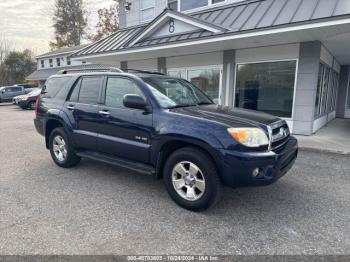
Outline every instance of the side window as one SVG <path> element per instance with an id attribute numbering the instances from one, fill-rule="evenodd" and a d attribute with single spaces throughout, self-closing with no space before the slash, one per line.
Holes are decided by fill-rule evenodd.
<path id="1" fill-rule="evenodd" d="M 12 88 L 12 91 L 15 92 L 21 92 L 22 90 L 22 88 L 20 87 L 16 87 Z"/>
<path id="2" fill-rule="evenodd" d="M 63 89 L 71 78 L 72 77 L 56 77 L 58 78 L 54 78 L 48 79 L 42 91 L 43 97 L 48 98 L 54 98 L 61 89 Z"/>
<path id="3" fill-rule="evenodd" d="M 77 102 L 78 100 L 80 88 L 82 80 L 81 77 L 76 83 L 73 88 L 70 92 L 69 98 L 67 99 L 68 101 Z"/>
<path id="4" fill-rule="evenodd" d="M 13 92 L 12 89 L 13 88 L 6 88 L 5 91 L 6 93 Z"/>
<path id="5" fill-rule="evenodd" d="M 90 104 L 97 104 L 101 85 L 101 77 L 84 77 L 81 82 L 81 85 L 79 95 L 79 103 Z"/>
<path id="6" fill-rule="evenodd" d="M 136 84 L 131 80 L 123 78 L 119 78 L 111 77 L 113 78 L 108 78 L 106 90 L 106 98 L 105 105 L 109 107 L 119 108 L 123 108 L 124 107 L 123 102 L 124 95 L 129 94 L 135 94 L 144 97 L 143 93 L 141 91 Z"/>

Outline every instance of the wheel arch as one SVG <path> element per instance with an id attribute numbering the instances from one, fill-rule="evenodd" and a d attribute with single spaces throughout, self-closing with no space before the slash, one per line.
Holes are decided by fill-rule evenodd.
<path id="1" fill-rule="evenodd" d="M 66 130 L 66 126 L 62 120 L 58 118 L 50 118 L 46 121 L 45 128 L 45 140 L 46 148 L 49 149 L 49 140 L 51 132 L 56 128 L 62 127 L 63 128 Z M 68 132 L 67 135 L 69 136 Z"/>
<path id="2" fill-rule="evenodd" d="M 192 147 L 198 149 L 204 153 L 212 160 L 215 167 L 218 173 L 221 178 L 221 172 L 222 168 L 220 164 L 220 160 L 219 156 L 215 153 L 215 149 L 214 149 L 208 144 L 204 142 L 200 141 L 190 141 L 183 139 L 175 139 L 173 140 L 169 140 L 163 143 L 159 148 L 156 163 L 156 174 L 159 179 L 163 176 L 163 171 L 166 161 L 171 154 L 178 150 L 182 148 Z"/>

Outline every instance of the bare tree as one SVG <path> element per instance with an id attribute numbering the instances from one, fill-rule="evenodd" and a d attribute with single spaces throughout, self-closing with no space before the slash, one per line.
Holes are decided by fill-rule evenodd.
<path id="1" fill-rule="evenodd" d="M 0 36 L 0 86 L 6 84 L 7 77 L 7 73 L 6 68 L 5 61 L 9 54 L 13 49 L 13 45 L 11 41 L 6 38 L 5 36 L 1 35 Z"/>
<path id="2" fill-rule="evenodd" d="M 0 36 L 0 64 L 1 66 L 6 57 L 12 49 L 12 45 L 11 43 L 5 36 L 1 35 Z"/>

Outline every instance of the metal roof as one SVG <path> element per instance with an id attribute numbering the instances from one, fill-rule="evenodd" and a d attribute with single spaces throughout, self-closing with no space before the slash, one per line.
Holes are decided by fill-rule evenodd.
<path id="1" fill-rule="evenodd" d="M 25 79 L 28 80 L 36 81 L 41 80 L 45 80 L 51 76 L 56 74 L 60 71 L 63 70 L 82 69 L 80 70 L 95 69 L 103 69 L 112 67 L 110 65 L 94 64 L 86 64 L 84 65 L 72 66 L 64 67 L 60 67 L 45 69 L 36 70 Z"/>
<path id="2" fill-rule="evenodd" d="M 80 50 L 72 55 L 73 57 L 78 56 L 87 56 L 85 55 L 114 51 L 125 48 L 125 44 L 126 44 L 136 35 L 142 32 L 146 25 L 141 25 L 143 26 L 132 27 L 120 30 L 117 32 L 108 37 L 97 42 L 87 47 Z"/>
<path id="3" fill-rule="evenodd" d="M 143 39 L 131 46 L 127 45 L 140 34 L 149 27 L 146 25 L 124 29 L 115 34 L 73 54 L 76 57 L 110 52 L 114 52 L 131 48 L 163 45 L 174 42 L 185 41 L 189 41 L 206 37 L 214 37 L 218 35 L 231 34 L 235 34 L 251 30 L 267 29 L 279 26 L 289 26 L 298 23 L 308 23 L 325 19 L 330 19 L 345 15 L 350 16 L 350 0 L 251 0 L 243 2 L 227 5 L 189 14 L 179 14 L 182 16 L 188 16 L 204 23 L 211 24 L 227 29 L 219 33 L 215 33 L 204 30 L 198 30 L 181 34 L 149 39 L 150 38 Z M 177 12 L 170 10 L 166 10 L 149 24 L 153 24 L 164 15 L 164 12 Z"/>
<path id="4" fill-rule="evenodd" d="M 38 59 L 48 57 L 54 56 L 62 54 L 67 54 L 75 52 L 91 44 L 85 44 L 83 45 L 82 45 L 70 47 L 58 49 L 50 52 L 45 53 L 35 57 L 36 58 Z"/>

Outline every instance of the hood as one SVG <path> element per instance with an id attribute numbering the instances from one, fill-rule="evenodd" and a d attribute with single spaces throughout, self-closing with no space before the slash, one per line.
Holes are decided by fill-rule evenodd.
<path id="1" fill-rule="evenodd" d="M 171 109 L 170 112 L 196 117 L 223 123 L 232 127 L 241 127 L 242 125 L 249 126 L 254 126 L 269 125 L 280 120 L 278 117 L 274 116 L 264 113 L 256 111 L 236 108 L 216 105 L 204 105 L 200 106 L 186 107 Z"/>

